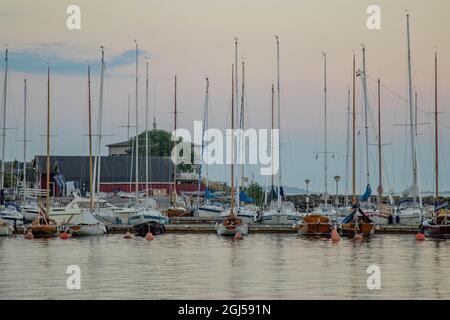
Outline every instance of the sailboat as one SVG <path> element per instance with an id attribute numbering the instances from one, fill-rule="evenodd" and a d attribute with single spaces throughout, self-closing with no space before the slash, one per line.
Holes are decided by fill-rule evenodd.
<path id="1" fill-rule="evenodd" d="M 204 196 L 204 200 L 202 204 L 200 202 L 200 193 L 202 181 L 202 170 L 203 166 L 200 164 L 199 171 L 199 175 L 197 187 L 196 206 L 192 215 L 202 217 L 218 217 L 224 209 L 224 206 L 221 204 L 212 202 L 208 199 L 209 195 L 208 185 L 207 166 L 205 166 L 206 175 L 205 179 L 206 185 Z M 205 101 L 203 116 L 202 134 L 201 149 L 201 158 L 202 160 L 205 148 L 205 141 L 204 143 L 205 132 L 208 126 L 208 117 L 209 95 L 209 80 L 206 76 Z"/>
<path id="2" fill-rule="evenodd" d="M 419 231 L 425 234 L 426 237 L 433 238 L 450 238 L 450 211 L 448 202 L 439 203 L 439 159 L 438 126 L 438 122 L 437 79 L 437 51 L 435 54 L 435 195 L 436 203 L 433 212 L 433 217 L 424 221 L 419 228 Z"/>
<path id="3" fill-rule="evenodd" d="M 277 178 L 278 185 L 276 189 L 277 195 L 276 194 L 277 200 L 272 200 L 268 208 L 263 211 L 261 217 L 261 222 L 267 224 L 287 224 L 291 225 L 296 223 L 300 217 L 298 212 L 296 211 L 295 206 L 292 202 L 282 201 L 284 194 L 282 186 L 282 180 L 281 176 L 282 166 L 280 147 L 278 147 L 279 162 L 280 164 L 278 169 Z M 280 88 L 280 66 L 279 43 L 279 37 L 275 34 L 277 53 L 277 109 L 278 113 L 277 115 L 279 136 L 281 140 L 281 117 Z"/>
<path id="4" fill-rule="evenodd" d="M 139 183 L 139 135 L 138 126 L 139 122 L 138 91 L 138 44 L 136 40 L 136 70 L 135 85 L 136 83 L 135 102 L 136 122 L 135 131 L 136 136 L 135 139 L 135 151 L 134 149 L 135 157 L 135 212 L 130 215 L 128 219 L 128 224 L 136 226 L 137 225 L 153 222 L 163 224 L 168 222 L 168 218 L 162 214 L 159 210 L 151 206 L 140 204 Z M 148 195 L 148 186 L 146 186 L 146 191 Z M 148 70 L 147 72 L 147 79 L 148 77 Z M 147 88 L 148 86 L 148 80 L 147 82 Z M 149 200 L 148 197 L 145 199 Z M 146 107 L 148 110 L 148 105 Z M 146 100 L 148 101 L 148 97 Z M 147 66 L 148 69 L 148 63 Z M 148 95 L 148 89 L 147 92 Z"/>
<path id="5" fill-rule="evenodd" d="M 410 135 L 412 158 L 412 170 L 413 182 L 411 186 L 403 192 L 404 196 L 408 197 L 407 199 L 400 202 L 396 209 L 396 215 L 399 219 L 399 224 L 417 226 L 422 223 L 425 215 L 425 211 L 422 205 L 420 190 L 418 182 L 417 148 L 417 140 L 416 142 L 417 133 L 415 114 L 413 103 L 412 71 L 411 66 L 410 32 L 409 21 L 409 13 L 406 14 L 407 26 L 407 48 L 408 70 L 408 82 L 409 104 L 410 121 L 409 125 L 410 129 Z"/>
<path id="6" fill-rule="evenodd" d="M 353 99 L 352 103 L 353 107 L 352 114 L 352 211 L 343 219 L 338 228 L 342 234 L 347 235 L 354 236 L 358 235 L 367 236 L 373 235 L 375 230 L 375 223 L 360 209 L 356 194 L 356 97 L 355 93 L 356 85 L 355 80 L 356 72 L 355 68 L 356 64 L 355 58 L 355 54 L 353 54 Z"/>
<path id="7" fill-rule="evenodd" d="M 325 187 L 325 192 L 324 196 L 325 202 L 317 208 L 310 214 L 309 213 L 301 219 L 298 223 L 298 234 L 302 235 L 325 236 L 330 236 L 332 229 L 332 219 L 337 217 L 337 213 L 333 206 L 328 204 L 327 179 L 327 160 L 328 156 L 327 145 L 327 100 L 326 63 L 326 53 L 323 53 L 324 59 L 324 131 L 324 165 Z"/>
<path id="8" fill-rule="evenodd" d="M 50 140 L 51 134 L 50 127 L 51 129 L 50 122 L 50 67 L 48 66 L 47 74 L 48 78 L 47 85 L 47 146 L 46 169 L 46 202 L 45 209 L 43 205 L 39 205 L 40 210 L 36 218 L 32 221 L 31 230 L 32 233 L 35 238 L 40 237 L 51 237 L 56 236 L 57 232 L 57 225 L 55 221 L 51 219 L 48 214 L 50 210 Z"/>
<path id="9" fill-rule="evenodd" d="M 186 204 L 183 200 L 178 197 L 176 188 L 177 184 L 177 166 L 174 162 L 173 167 L 173 188 L 170 197 L 170 204 L 166 212 L 168 217 L 175 217 L 186 216 L 190 215 L 190 211 L 186 209 Z M 174 132 L 176 132 L 177 126 L 177 78 L 175 74 L 174 83 Z"/>
<path id="10" fill-rule="evenodd" d="M 0 203 L 0 217 L 15 226 L 23 224 L 23 216 L 19 213 L 14 205 L 7 205 L 5 199 L 4 187 L 5 167 L 5 161 L 6 139 L 6 123 L 7 101 L 7 92 L 8 70 L 8 49 L 6 49 L 5 54 L 5 69 L 4 78 L 2 118 L 2 151 L 1 168 Z"/>
<path id="11" fill-rule="evenodd" d="M 234 65 L 232 65 L 232 88 L 231 111 L 231 133 L 230 137 L 231 141 L 231 177 L 231 199 L 230 208 L 226 209 L 221 215 L 221 217 L 216 223 L 215 228 L 218 235 L 227 236 L 234 236 L 238 234 L 244 235 L 248 234 L 248 224 L 241 218 L 236 215 L 235 193 L 234 168 L 235 157 L 234 134 L 234 69 Z"/>
<path id="12" fill-rule="evenodd" d="M 369 149 L 368 115 L 369 107 L 368 103 L 367 90 L 367 84 L 366 61 L 366 55 L 365 46 L 362 44 L 363 68 L 357 72 L 357 76 L 361 77 L 363 93 L 364 111 L 365 152 L 366 168 L 366 175 L 367 181 L 366 190 L 365 194 L 361 197 L 360 204 L 360 209 L 364 211 L 367 216 L 378 225 L 388 225 L 388 215 L 384 213 L 380 212 L 379 208 L 377 208 L 376 204 L 371 201 L 371 195 L 372 191 L 370 182 Z"/>
<path id="13" fill-rule="evenodd" d="M 106 226 L 95 218 L 93 212 L 95 211 L 94 204 L 94 196 L 95 192 L 93 182 L 93 171 L 92 148 L 92 134 L 91 111 L 91 96 L 90 67 L 88 64 L 88 116 L 89 138 L 89 173 L 90 179 L 89 183 L 90 195 L 90 205 L 88 209 L 83 209 L 79 215 L 75 217 L 74 221 L 72 221 L 69 227 L 70 233 L 74 236 L 78 236 L 101 235 L 107 233 Z"/>

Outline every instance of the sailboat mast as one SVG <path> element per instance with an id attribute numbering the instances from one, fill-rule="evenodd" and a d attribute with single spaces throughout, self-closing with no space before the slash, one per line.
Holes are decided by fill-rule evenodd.
<path id="1" fill-rule="evenodd" d="M 245 138 L 244 134 L 245 122 L 245 63 L 246 62 L 242 61 L 242 83 L 241 100 L 240 121 L 241 136 L 240 143 L 240 153 L 241 151 L 240 159 L 242 160 L 241 167 L 241 181 L 240 185 L 242 189 L 244 186 L 244 180 L 245 158 Z M 239 197 L 239 201 L 240 203 L 240 199 Z"/>
<path id="2" fill-rule="evenodd" d="M 129 141 L 130 137 L 130 127 L 131 129 L 130 122 L 130 116 L 131 100 L 131 96 L 129 93 L 128 98 L 128 106 L 127 123 L 127 138 Z"/>
<path id="3" fill-rule="evenodd" d="M 417 170 L 416 149 L 416 145 L 415 140 L 416 136 L 415 131 L 415 122 L 413 100 L 412 76 L 411 61 L 410 37 L 409 14 L 408 12 L 406 16 L 407 22 L 407 47 L 408 69 L 408 90 L 409 96 L 410 118 L 410 130 L 411 142 L 412 156 L 413 182 L 413 186 L 414 190 L 417 190 Z M 417 195 L 415 193 L 414 197 L 415 199 Z"/>
<path id="4" fill-rule="evenodd" d="M 48 75 L 47 88 L 48 86 L 47 95 L 47 147 L 46 168 L 46 210 L 47 214 L 49 214 L 50 206 L 50 128 L 50 119 L 51 121 L 50 112 L 50 68 L 48 65 L 48 72 L 47 77 Z"/>
<path id="5" fill-rule="evenodd" d="M 271 136 L 271 152 L 272 158 L 274 155 L 274 133 L 275 123 L 274 125 L 275 116 L 274 111 L 275 113 L 274 106 L 274 99 L 275 95 L 274 84 L 272 81 L 271 94 L 272 94 L 271 99 L 271 127 L 272 131 Z M 271 184 L 271 188 L 273 188 L 274 184 L 274 175 L 275 175 L 274 171 L 274 167 L 272 166 Z"/>
<path id="6" fill-rule="evenodd" d="M 89 133 L 88 131 L 89 139 L 89 175 L 90 183 L 89 187 L 90 191 L 90 209 L 92 212 L 94 208 L 94 204 L 93 201 L 95 192 L 93 189 L 93 171 L 92 150 L 92 133 L 91 112 L 91 90 L 90 69 L 90 65 L 88 65 L 88 127 Z"/>
<path id="7" fill-rule="evenodd" d="M 281 145 L 281 113 L 280 108 L 281 110 L 280 99 L 280 66 L 279 43 L 279 39 L 278 35 L 275 35 L 277 47 L 277 96 L 278 118 L 278 128 L 280 140 L 278 152 L 279 152 L 279 166 L 278 177 L 277 200 L 277 209 L 281 211 L 281 194 L 282 176 L 281 172 L 282 170 L 281 151 L 280 153 Z"/>
<path id="8" fill-rule="evenodd" d="M 382 199 L 382 195 L 383 191 L 382 184 L 382 147 L 381 126 L 381 103 L 380 84 L 380 80 L 379 78 L 377 82 L 378 104 L 378 166 L 379 176 L 378 197 L 378 207 L 380 210 Z"/>
<path id="9" fill-rule="evenodd" d="M 363 87 L 364 105 L 365 137 L 365 149 L 366 167 L 366 171 L 367 185 L 370 185 L 370 178 L 369 155 L 369 150 L 368 117 L 368 102 L 367 93 L 366 70 L 365 47 L 366 46 L 362 45 L 363 61 L 362 79 Z M 370 202 L 370 196 L 367 201 Z"/>
<path id="10" fill-rule="evenodd" d="M 239 103 L 239 93 L 238 72 L 238 38 L 234 36 L 235 44 L 235 53 L 234 74 L 234 89 L 235 91 L 233 101 L 234 99 L 234 107 L 237 115 Z M 238 194 L 239 192 L 241 187 L 239 178 L 237 176 L 236 179 L 236 187 Z M 238 146 L 236 146 L 236 153 L 239 157 L 239 153 Z M 241 139 L 237 139 L 237 144 L 239 144 Z M 240 204 L 239 200 L 238 198 L 237 203 Z M 234 127 L 234 122 L 233 125 Z"/>
<path id="11" fill-rule="evenodd" d="M 149 65 L 147 59 L 146 64 L 146 96 L 145 105 L 146 109 L 145 116 L 145 126 L 146 137 L 145 142 L 146 140 L 145 155 L 146 163 L 145 167 L 146 175 L 146 197 L 148 200 L 149 194 L 148 182 L 149 180 L 149 161 L 148 163 L 149 155 L 149 142 L 148 121 L 148 104 L 149 86 L 148 69 Z"/>
<path id="12" fill-rule="evenodd" d="M 346 163 L 345 167 L 346 183 L 346 189 L 345 206 L 348 206 L 349 202 L 349 169 L 350 139 L 350 98 L 350 89 L 348 89 L 347 96 L 348 100 L 347 107 L 347 128 L 346 149 Z"/>
<path id="13" fill-rule="evenodd" d="M 136 119 L 136 123 L 135 134 L 136 132 L 135 143 L 135 193 L 137 203 L 139 200 L 139 146 L 138 125 L 138 91 L 138 44 L 136 40 L 135 39 L 136 53 L 136 60 L 135 81 L 135 105 Z"/>
<path id="14" fill-rule="evenodd" d="M 234 179 L 234 163 L 235 159 L 234 152 L 234 97 L 234 74 L 235 70 L 234 69 L 234 65 L 232 65 L 232 89 L 231 110 L 231 138 L 230 136 L 231 142 L 231 205 L 230 217 L 234 217 L 235 192 Z"/>
<path id="15" fill-rule="evenodd" d="M 437 200 L 439 197 L 439 160 L 438 139 L 438 107 L 437 86 L 437 52 L 435 52 L 435 86 L 434 90 L 435 96 L 435 196 Z"/>
<path id="16" fill-rule="evenodd" d="M 24 82 L 24 131 L 23 162 L 23 199 L 27 198 L 26 197 L 26 171 L 27 151 L 27 80 L 25 77 Z"/>
<path id="17" fill-rule="evenodd" d="M 209 91 L 209 80 L 207 76 L 206 78 L 205 99 L 204 109 L 203 116 L 202 137 L 201 140 L 201 153 L 200 157 L 201 161 L 201 164 L 199 168 L 199 174 L 197 190 L 197 208 L 199 202 L 201 186 L 202 178 L 202 168 L 204 151 L 205 145 L 204 147 L 204 142 L 205 132 L 207 128 L 208 113 Z M 205 203 L 206 201 L 206 194 L 205 192 Z"/>
<path id="18" fill-rule="evenodd" d="M 352 104 L 353 108 L 352 113 L 352 165 L 352 204 L 356 206 L 356 149 L 356 97 L 355 92 L 356 86 L 355 82 L 356 72 L 355 67 L 356 69 L 356 63 L 355 52 L 353 55 L 353 80 L 352 78 L 353 85 L 352 96 L 353 94 L 352 100 Z"/>
<path id="19" fill-rule="evenodd" d="M 6 122 L 7 100 L 7 90 L 8 68 L 8 49 L 6 49 L 5 52 L 5 64 L 4 85 L 3 102 L 3 106 L 2 135 L 2 149 L 1 170 L 1 182 L 0 189 L 4 189 L 4 182 L 5 160 L 5 156 L 6 134 Z"/>
<path id="20" fill-rule="evenodd" d="M 174 133 L 176 132 L 177 126 L 177 77 L 175 74 L 174 83 Z M 173 189 L 172 199 L 175 206 L 176 188 L 176 183 L 177 167 L 176 163 L 174 163 L 173 170 L 174 171 L 173 176 L 173 185 L 174 183 Z M 175 148 L 176 141 L 174 141 L 174 146 Z"/>
<path id="21" fill-rule="evenodd" d="M 328 188 L 327 179 L 327 162 L 328 158 L 327 147 L 327 61 L 327 57 L 325 52 L 323 52 L 324 60 L 324 185 L 325 189 L 324 192 L 325 201 L 325 205 L 327 205 L 328 201 L 328 191 L 327 186 Z"/>
<path id="22" fill-rule="evenodd" d="M 103 108 L 103 98 L 104 76 L 105 65 L 104 58 L 104 48 L 105 47 L 101 46 L 101 70 L 100 85 L 99 108 L 98 131 L 98 141 L 96 159 L 96 164 L 94 168 L 96 172 L 95 176 L 97 181 L 96 186 L 97 197 L 99 197 L 100 192 L 101 174 L 101 154 L 102 140 Z M 97 204 L 99 206 L 99 200 Z"/>

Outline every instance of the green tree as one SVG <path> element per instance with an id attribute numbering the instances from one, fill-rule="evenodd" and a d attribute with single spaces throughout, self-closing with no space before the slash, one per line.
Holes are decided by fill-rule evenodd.
<path id="1" fill-rule="evenodd" d="M 255 200 L 256 205 L 260 206 L 261 205 L 262 205 L 264 198 L 264 191 L 261 185 L 260 186 L 257 182 L 253 182 L 243 189 L 247 195 Z"/>
<path id="2" fill-rule="evenodd" d="M 170 157 L 174 143 L 171 139 L 172 135 L 170 132 L 164 130 L 158 129 L 149 130 L 149 144 L 148 148 L 149 152 L 149 156 Z M 146 135 L 144 131 L 138 135 L 138 151 L 140 156 L 145 156 L 146 152 Z M 178 166 L 179 170 L 191 170 L 192 166 L 189 164 L 185 164 L 183 163 Z M 135 137 L 130 139 L 130 146 L 134 146 Z M 192 149 L 191 158 L 191 163 L 193 160 L 193 147 Z M 180 138 L 177 143 L 181 142 L 183 140 Z"/>

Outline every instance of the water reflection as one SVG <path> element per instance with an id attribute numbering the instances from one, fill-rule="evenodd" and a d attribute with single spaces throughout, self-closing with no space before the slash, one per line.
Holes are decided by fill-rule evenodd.
<path id="1" fill-rule="evenodd" d="M 450 241 L 433 241 L 417 242 L 413 235 L 379 235 L 370 240 L 358 241 L 343 239 L 337 243 L 322 239 L 305 239 L 292 234 L 250 234 L 245 240 L 237 242 L 230 238 L 219 237 L 214 234 L 167 234 L 149 242 L 141 238 L 125 240 L 119 235 L 66 240 L 24 240 L 21 236 L 0 239 L 0 298 L 77 299 L 168 299 L 172 298 L 203 299 L 318 299 L 342 299 L 346 298 L 367 299 L 415 299 L 419 298 L 438 299 L 450 299 L 450 282 L 447 276 L 450 265 Z M 81 290 L 67 290 L 66 285 L 66 267 L 73 264 L 81 267 Z M 381 268 L 381 290 L 368 290 L 366 286 L 366 268 L 374 263 Z"/>

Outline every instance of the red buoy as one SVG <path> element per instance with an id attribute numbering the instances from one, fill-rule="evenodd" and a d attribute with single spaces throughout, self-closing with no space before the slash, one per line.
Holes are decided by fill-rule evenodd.
<path id="1" fill-rule="evenodd" d="M 425 236 L 424 234 L 419 232 L 419 233 L 416 234 L 416 240 L 419 241 L 423 241 L 425 240 Z"/>
<path id="2" fill-rule="evenodd" d="M 333 229 L 331 233 L 331 238 L 332 242 L 336 242 L 340 241 L 340 237 L 339 234 L 336 229 Z"/>
<path id="3" fill-rule="evenodd" d="M 31 230 L 28 230 L 24 237 L 25 239 L 30 240 L 34 239 L 34 235 L 32 234 Z"/>
<path id="4" fill-rule="evenodd" d="M 244 238 L 240 232 L 237 232 L 235 235 L 234 239 L 238 241 L 243 240 Z"/>
<path id="5" fill-rule="evenodd" d="M 71 236 L 71 234 L 66 232 L 62 232 L 59 234 L 59 238 L 63 240 L 66 240 L 70 238 Z"/>
<path id="6" fill-rule="evenodd" d="M 145 239 L 148 241 L 152 241 L 154 238 L 153 234 L 150 232 L 149 231 L 146 235 Z"/>

